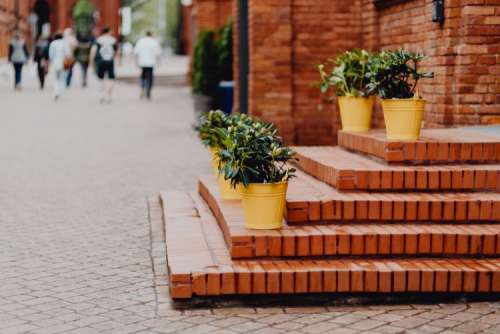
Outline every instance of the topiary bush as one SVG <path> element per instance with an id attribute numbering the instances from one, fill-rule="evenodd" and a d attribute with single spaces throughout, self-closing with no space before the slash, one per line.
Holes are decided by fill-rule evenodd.
<path id="1" fill-rule="evenodd" d="M 214 97 L 219 80 L 218 69 L 218 55 L 215 37 L 215 32 L 210 30 L 205 30 L 200 32 L 195 46 L 193 59 L 192 84 L 193 92 L 196 93 Z"/>
<path id="2" fill-rule="evenodd" d="M 231 19 L 219 30 L 218 37 L 216 43 L 218 55 L 217 62 L 219 81 L 233 81 L 233 24 Z"/>

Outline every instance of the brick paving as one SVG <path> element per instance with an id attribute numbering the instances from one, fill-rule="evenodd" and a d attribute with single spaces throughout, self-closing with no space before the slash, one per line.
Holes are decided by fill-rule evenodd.
<path id="1" fill-rule="evenodd" d="M 139 101 L 137 90 L 130 86 L 118 85 L 115 102 L 110 105 L 98 105 L 97 88 L 93 85 L 86 91 L 74 88 L 55 106 L 49 93 L 39 93 L 30 82 L 22 93 L 12 93 L 9 82 L 0 77 L 0 160 L 0 185 L 0 333 L 266 333 L 492 333 L 500 332 L 500 303 L 492 302 L 416 305 L 326 306 L 303 307 L 274 304 L 270 307 L 231 306 L 209 308 L 175 309 L 168 296 L 167 282 L 161 278 L 164 273 L 152 269 L 163 268 L 164 246 L 159 240 L 160 229 L 148 224 L 146 198 L 165 189 L 195 190 L 198 175 L 210 171 L 208 156 L 198 144 L 190 129 L 193 117 L 188 89 L 168 88 L 156 91 L 155 99 L 150 103 Z"/>

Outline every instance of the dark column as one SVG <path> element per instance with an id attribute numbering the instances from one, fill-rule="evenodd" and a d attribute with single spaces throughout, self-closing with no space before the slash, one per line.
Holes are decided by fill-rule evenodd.
<path id="1" fill-rule="evenodd" d="M 239 31 L 239 104 L 240 106 L 239 111 L 242 113 L 248 113 L 248 83 L 249 61 L 249 56 L 248 27 L 248 0 L 239 0 L 238 3 Z"/>

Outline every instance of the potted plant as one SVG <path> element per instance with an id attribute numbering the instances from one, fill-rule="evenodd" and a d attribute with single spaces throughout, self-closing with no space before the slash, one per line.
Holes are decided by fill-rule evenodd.
<path id="1" fill-rule="evenodd" d="M 354 50 L 345 52 L 334 59 L 330 59 L 326 64 L 320 64 L 318 67 L 321 79 L 319 85 L 321 92 L 325 93 L 331 88 L 333 88 L 338 99 L 342 128 L 344 131 L 361 132 L 370 130 L 375 90 L 370 85 L 373 67 L 372 58 L 371 54 L 365 50 L 355 49 Z"/>
<path id="2" fill-rule="evenodd" d="M 199 114 L 208 112 L 211 109 L 214 102 L 213 98 L 215 95 L 218 83 L 217 56 L 216 35 L 214 31 L 210 30 L 204 30 L 199 33 L 194 49 L 193 62 L 193 66 L 191 76 L 195 111 Z"/>
<path id="3" fill-rule="evenodd" d="M 257 121 L 250 123 L 240 122 L 222 131 L 223 145 L 218 154 L 221 164 L 220 169 L 226 180 L 230 180 L 232 187 L 238 187 L 241 193 L 244 213 L 245 227 L 253 229 L 276 229 L 281 228 L 282 224 L 288 184 L 288 180 L 294 176 L 295 169 L 288 166 L 287 162 L 293 159 L 295 152 L 291 149 L 283 146 L 282 140 L 277 135 L 277 131 L 272 124 L 268 124 Z"/>
<path id="4" fill-rule="evenodd" d="M 434 73 L 420 71 L 418 65 L 425 57 L 424 55 L 403 50 L 395 51 L 382 51 L 375 59 L 377 68 L 371 86 L 378 91 L 379 96 L 381 97 L 387 136 L 388 140 L 418 140 L 420 132 L 426 101 L 420 97 L 417 87 L 419 80 L 423 78 L 432 78 Z"/>
<path id="5" fill-rule="evenodd" d="M 201 140 L 204 145 L 209 148 L 211 158 L 213 173 L 217 177 L 220 195 L 224 199 L 231 200 L 240 199 L 241 197 L 240 193 L 232 187 L 229 181 L 227 181 L 220 175 L 219 170 L 220 163 L 217 154 L 221 147 L 220 129 L 227 129 L 233 120 L 231 116 L 226 116 L 221 110 L 214 110 L 216 111 L 211 111 L 202 115 L 200 119 L 200 124 L 196 129 Z"/>

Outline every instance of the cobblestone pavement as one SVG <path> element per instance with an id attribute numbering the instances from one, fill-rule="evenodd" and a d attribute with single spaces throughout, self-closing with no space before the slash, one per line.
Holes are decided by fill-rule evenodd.
<path id="1" fill-rule="evenodd" d="M 48 92 L 41 93 L 30 83 L 21 94 L 12 92 L 9 83 L 0 77 L 0 186 L 0 333 L 222 333 L 411 333 L 471 333 L 475 332 L 500 333 L 500 303 L 335 307 L 208 308 L 176 311 L 170 301 L 164 283 L 154 281 L 152 261 L 162 251 L 151 243 L 145 198 L 164 189 L 194 189 L 197 174 L 209 170 L 208 157 L 189 130 L 193 119 L 188 89 L 170 88 L 157 90 L 153 102 L 140 101 L 135 86 L 117 85 L 115 101 L 110 105 L 98 105 L 95 85 L 86 90 L 75 87 L 56 105 Z"/>

